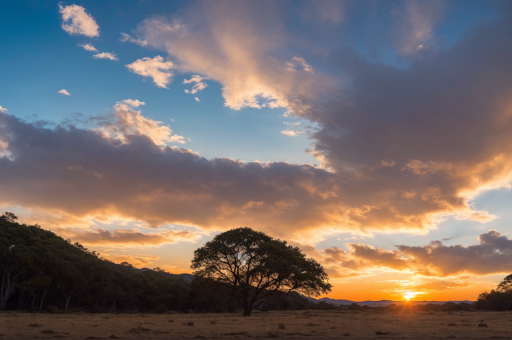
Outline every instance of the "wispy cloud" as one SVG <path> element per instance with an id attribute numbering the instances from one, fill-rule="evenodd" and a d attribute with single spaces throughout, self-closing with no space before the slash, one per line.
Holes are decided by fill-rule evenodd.
<path id="1" fill-rule="evenodd" d="M 106 52 L 102 52 L 92 56 L 94 57 L 92 58 L 101 59 L 105 59 L 114 60 L 114 61 L 118 60 L 117 56 L 115 54 Z"/>
<path id="2" fill-rule="evenodd" d="M 296 126 L 301 125 L 301 122 L 284 122 L 282 123 L 288 125 L 292 126 Z"/>
<path id="3" fill-rule="evenodd" d="M 140 101 L 136 99 L 135 100 L 129 99 L 125 99 L 127 100 L 123 100 L 122 102 L 127 104 L 132 107 L 136 108 L 142 105 L 145 105 L 146 103 L 142 101 Z"/>
<path id="4" fill-rule="evenodd" d="M 195 97 L 195 100 L 196 102 L 200 102 L 200 99 L 197 97 Z"/>
<path id="5" fill-rule="evenodd" d="M 185 84 L 195 83 L 190 91 L 187 89 L 183 90 L 187 93 L 192 94 L 198 93 L 196 92 L 201 91 L 207 87 L 209 86 L 204 82 L 202 82 L 208 78 L 202 77 L 199 75 L 193 75 L 190 79 L 186 79 L 182 82 Z"/>
<path id="6" fill-rule="evenodd" d="M 141 46 L 146 46 L 148 41 L 140 39 L 135 39 L 133 38 L 129 35 L 125 33 L 121 33 L 121 36 L 120 41 L 123 42 L 131 42 Z"/>
<path id="7" fill-rule="evenodd" d="M 283 130 L 282 129 L 281 134 L 289 136 L 296 136 L 300 134 L 304 133 L 304 131 L 297 131 L 286 129 L 288 130 Z"/>
<path id="8" fill-rule="evenodd" d="M 61 13 L 63 22 L 61 26 L 63 30 L 72 35 L 82 35 L 90 37 L 99 37 L 99 27 L 96 22 L 90 14 L 86 13 L 85 8 L 81 6 L 73 4 L 73 5 L 63 7 L 63 6 L 59 4 L 59 12 Z"/>
<path id="9" fill-rule="evenodd" d="M 67 96 L 68 96 L 72 95 L 65 89 L 62 89 L 58 91 L 58 93 L 63 94 Z"/>
<path id="10" fill-rule="evenodd" d="M 175 67 L 172 61 L 164 61 L 164 58 L 160 56 L 157 56 L 153 58 L 145 57 L 125 66 L 132 72 L 141 75 L 144 77 L 148 77 L 152 78 L 157 87 L 166 88 L 169 83 L 170 83 L 173 73 L 169 71 Z"/>
<path id="11" fill-rule="evenodd" d="M 77 46 L 83 47 L 86 51 L 97 52 L 99 51 L 92 45 L 90 44 L 81 44 Z"/>

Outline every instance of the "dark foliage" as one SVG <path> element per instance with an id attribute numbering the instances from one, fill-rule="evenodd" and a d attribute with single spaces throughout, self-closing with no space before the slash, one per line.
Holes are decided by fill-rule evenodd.
<path id="1" fill-rule="evenodd" d="M 16 223 L 17 217 L 11 213 L 5 213 L 0 218 L 0 299 L 0 309 L 17 310 L 46 311 L 53 312 L 71 310 L 80 310 L 92 312 L 163 312 L 172 310 L 186 312 L 234 312 L 241 309 L 241 305 L 230 296 L 230 286 L 210 279 L 196 278 L 187 274 L 177 275 L 168 273 L 158 268 L 152 269 L 137 269 L 128 263 L 116 264 L 102 258 L 94 251 L 90 251 L 80 244 L 66 240 L 38 226 L 29 226 Z M 260 309 L 297 309 L 320 308 L 319 304 L 313 303 L 298 294 L 293 294 L 278 300 L 268 300 Z"/>
<path id="2" fill-rule="evenodd" d="M 285 241 L 275 239 L 263 233 L 245 227 L 230 230 L 216 236 L 202 247 L 195 251 L 192 266 L 197 277 L 213 280 L 230 288 L 230 296 L 243 306 L 244 316 L 249 316 L 253 308 L 260 306 L 271 301 L 277 296 L 285 297 L 292 292 L 299 292 L 310 296 L 325 293 L 331 290 L 327 275 L 322 266 L 313 259 L 306 257 L 299 248 L 288 245 Z"/>
<path id="3" fill-rule="evenodd" d="M 512 310 L 512 273 L 503 279 L 503 280 L 497 287 L 489 292 L 484 292 L 480 294 L 476 303 L 477 309 L 502 311 L 507 310 Z"/>

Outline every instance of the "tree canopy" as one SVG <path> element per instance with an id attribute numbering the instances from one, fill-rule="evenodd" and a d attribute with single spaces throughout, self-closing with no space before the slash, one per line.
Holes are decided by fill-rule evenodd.
<path id="1" fill-rule="evenodd" d="M 191 266 L 196 276 L 203 278 L 208 278 L 229 285 L 231 289 L 231 295 L 240 302 L 244 309 L 243 316 L 249 316 L 254 308 L 260 305 L 277 292 L 285 293 L 296 292 L 309 296 L 317 296 L 331 290 L 331 286 L 328 282 L 328 277 L 321 265 L 311 258 L 307 258 L 299 248 L 288 245 L 286 241 L 275 239 L 263 233 L 245 227 L 227 231 L 216 236 L 202 247 L 195 251 Z"/>

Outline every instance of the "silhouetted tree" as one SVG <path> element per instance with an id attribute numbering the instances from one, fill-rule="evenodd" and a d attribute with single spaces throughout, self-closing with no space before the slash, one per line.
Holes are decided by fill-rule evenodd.
<path id="1" fill-rule="evenodd" d="M 506 310 L 512 310 L 512 273 L 503 279 L 503 280 L 497 287 L 489 292 L 486 291 L 480 294 L 476 303 L 476 307 L 479 309 Z"/>
<path id="2" fill-rule="evenodd" d="M 195 251 L 191 267 L 195 270 L 194 274 L 199 277 L 212 279 L 231 286 L 233 297 L 240 301 L 243 307 L 243 316 L 250 316 L 252 310 L 261 304 L 271 295 L 277 292 L 285 292 L 284 298 L 289 292 L 296 291 L 309 296 L 316 296 L 331 290 L 331 286 L 328 282 L 328 277 L 322 266 L 313 259 L 306 257 L 299 248 L 287 245 L 286 241 L 275 239 L 263 233 L 245 227 L 227 231 L 216 236 L 202 247 Z"/>

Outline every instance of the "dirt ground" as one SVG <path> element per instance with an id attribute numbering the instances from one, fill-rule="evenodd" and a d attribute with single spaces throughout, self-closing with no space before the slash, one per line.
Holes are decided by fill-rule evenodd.
<path id="1" fill-rule="evenodd" d="M 66 314 L 47 314 L 6 312 L 0 313 L 0 339 L 52 339 L 56 338 L 69 339 L 236 339 L 259 338 L 302 339 L 429 339 L 449 338 L 476 339 L 512 338 L 512 312 L 400 312 L 354 311 L 344 310 L 342 311 L 314 311 L 256 312 L 249 318 L 236 314 L 91 314 L 84 313 Z"/>

